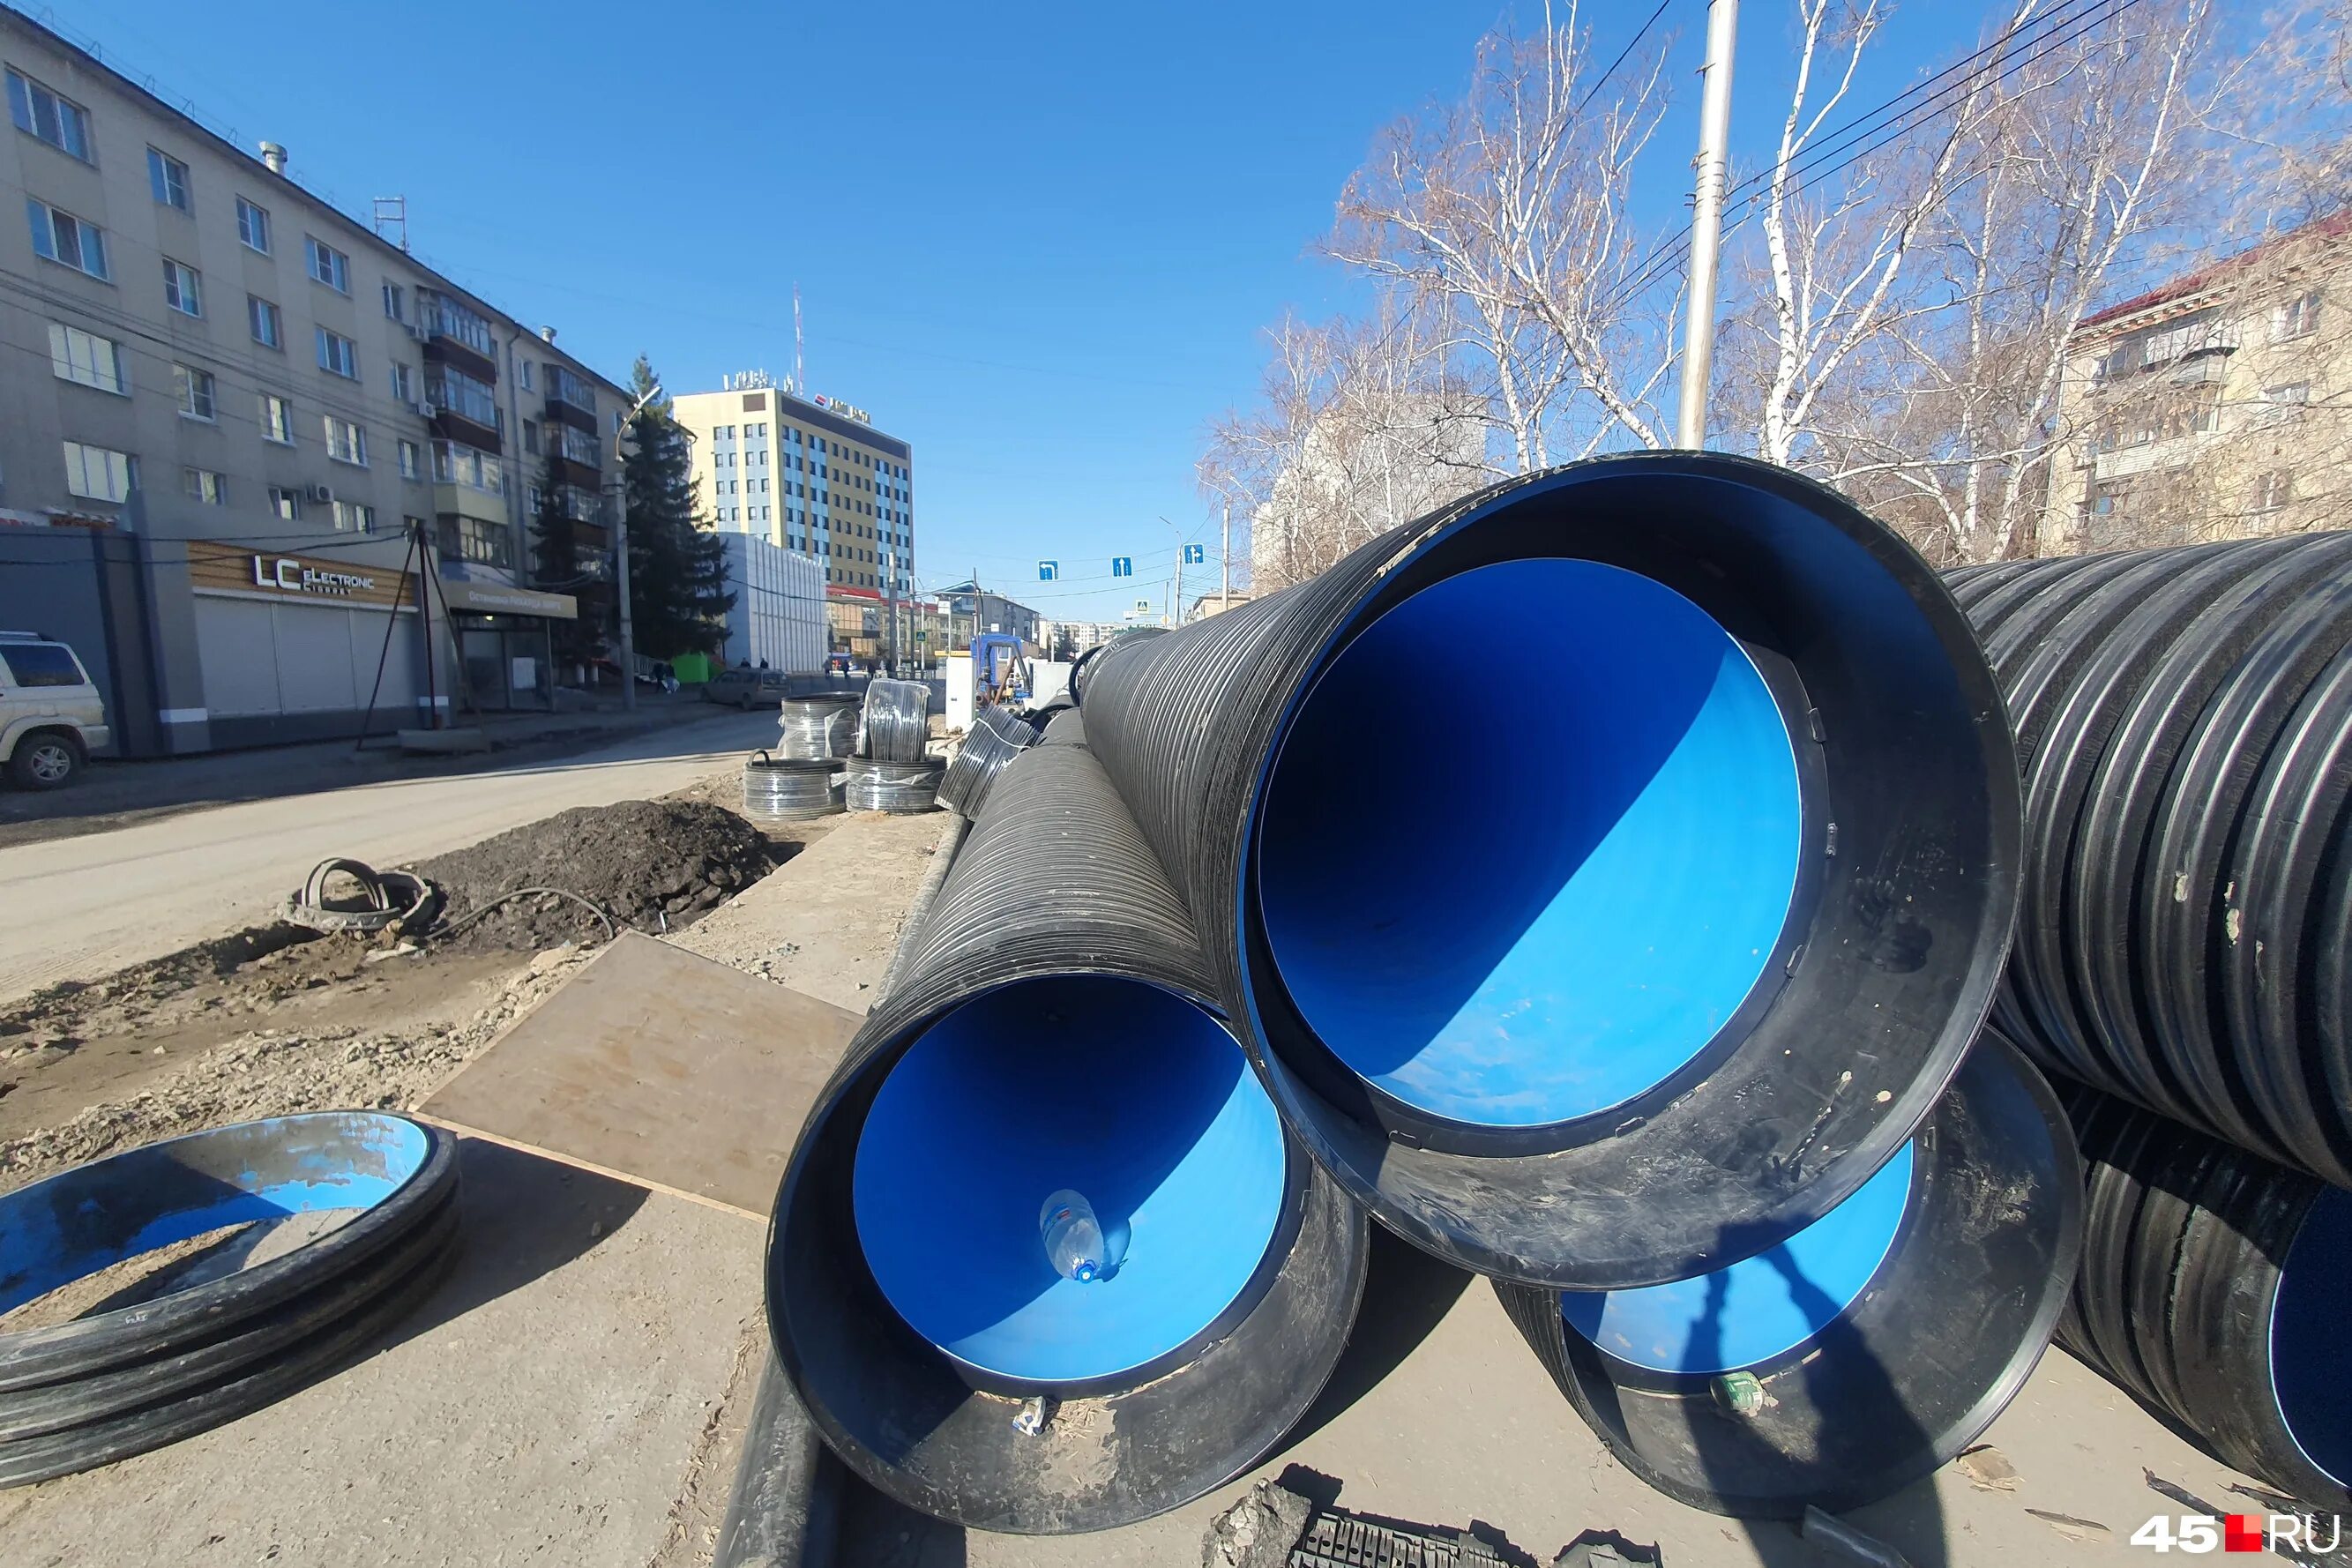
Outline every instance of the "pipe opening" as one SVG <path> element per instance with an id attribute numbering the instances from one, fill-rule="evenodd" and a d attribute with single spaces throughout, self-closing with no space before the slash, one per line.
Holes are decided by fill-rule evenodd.
<path id="1" fill-rule="evenodd" d="M 1625 1105 L 1697 1058 L 1765 979 L 1795 900 L 1803 838 L 1797 758 L 1780 705 L 1748 650 L 1693 602 L 1647 576 L 1594 562 L 1538 557 L 1476 567 L 1415 592 L 1363 629 L 1324 669 L 1282 740 L 1256 825 L 1258 894 L 1267 951 L 1302 1020 L 1349 1071 L 1406 1107 L 1449 1122 L 1496 1129 L 1542 1128 Z M 1503 650 L 1537 653 L 1538 668 L 1507 678 L 1484 669 Z"/>
<path id="2" fill-rule="evenodd" d="M 2288 1433 L 2308 1461 L 2339 1486 L 2352 1487 L 2352 1353 L 2347 1352 L 2344 1333 L 2344 1303 L 2352 1297 L 2352 1192 L 2323 1187 L 2313 1202 L 2281 1267 L 2270 1326 L 2270 1361 L 2273 1393 Z"/>
<path id="3" fill-rule="evenodd" d="M 1862 1294 L 1891 1252 L 1910 1205 L 1915 1147 L 1908 1143 L 1851 1197 L 1779 1246 L 1720 1269 L 1676 1282 L 1616 1291 L 1560 1293 L 1561 1314 L 1570 1328 L 1608 1355 L 1633 1366 L 1665 1373 L 1708 1374 L 1762 1364 L 1793 1350 L 1820 1333 Z"/>
<path id="4" fill-rule="evenodd" d="M 1285 1215 L 1288 1189 L 1286 1142 L 1277 1116 L 1233 1037 L 1202 1009 L 1154 985 L 1115 977 L 1063 975 L 1021 981 L 961 1005 L 920 1035 L 888 1070 L 858 1131 L 852 1184 L 856 1232 L 877 1285 L 908 1325 L 953 1360 L 994 1380 L 1049 1385 L 1079 1384 L 1133 1372 L 1185 1347 L 1246 1303 Z M 1099 1219 L 1110 1264 L 1105 1277 L 1083 1284 L 1055 1273 L 1041 1232 L 1040 1206 L 1059 1188 L 1083 1194 Z"/>

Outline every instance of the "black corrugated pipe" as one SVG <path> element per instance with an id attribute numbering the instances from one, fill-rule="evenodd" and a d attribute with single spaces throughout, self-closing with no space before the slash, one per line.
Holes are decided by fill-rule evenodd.
<path id="1" fill-rule="evenodd" d="M 1687 1277 L 1719 1264 L 1722 1237 L 1783 1239 L 1847 1197 L 1901 1147 L 1965 1055 L 2001 966 L 2012 915 L 2019 821 L 2014 758 L 1998 695 L 1964 618 L 1911 548 L 1832 492 L 1780 468 L 1713 453 L 1594 459 L 1497 487 L 1381 537 L 1316 579 L 1106 658 L 1087 683 L 1086 734 L 1190 903 L 1215 979 L 1279 1108 L 1319 1160 L 1394 1230 L 1445 1259 L 1531 1284 L 1604 1289 Z M 1436 712 L 1475 749 L 1391 743 L 1395 715 Z M 1465 680 L 1465 661 L 1502 648 L 1535 662 L 1528 675 Z"/>
<path id="2" fill-rule="evenodd" d="M 2189 1429 L 2221 1460 L 2323 1511 L 2352 1512 L 2352 1345 L 2345 1332 L 2346 1302 L 2352 1300 L 2352 1195 L 2078 1084 L 2063 1091 L 2086 1161 L 2088 1228 L 2080 1273 L 2056 1336 L 2063 1346 L 2160 1415 Z"/>
<path id="3" fill-rule="evenodd" d="M 1835 1513 L 1884 1497 L 1944 1464 L 1979 1436 L 2024 1384 L 2058 1321 L 2084 1240 L 2081 1173 L 2064 1112 L 2042 1078 L 2015 1048 L 1988 1032 L 1913 1141 L 1843 1205 L 1770 1250 L 1696 1279 L 1627 1291 L 1564 1293 L 1496 1282 L 1502 1302 L 1580 1415 L 1629 1469 L 1682 1502 L 1736 1517 L 1799 1517 L 1810 1504 Z"/>
<path id="4" fill-rule="evenodd" d="M 984 806 L 987 795 L 998 773 L 1022 751 L 1038 742 L 1038 731 L 996 705 L 980 706 L 961 746 L 947 763 L 936 795 L 940 804 L 976 821 Z"/>
<path id="5" fill-rule="evenodd" d="M 1970 579 L 1958 590 L 2007 697 L 2022 761 L 2027 824 L 2018 938 L 1995 1016 L 2044 1066 L 2336 1184 L 2352 1186 L 2352 997 L 2345 954 L 2352 946 L 2352 533 L 2004 564 Z"/>
<path id="6" fill-rule="evenodd" d="M 1123 630 L 1112 637 L 1081 653 L 1072 666 L 1067 687 L 1067 693 L 1074 706 L 1084 706 L 1083 687 L 1109 649 L 1130 647 L 1142 642 L 1168 635 L 1165 627 L 1135 627 Z"/>
<path id="7" fill-rule="evenodd" d="M 1200 1496 L 1254 1462 L 1287 1431 L 1321 1388 L 1346 1342 L 1363 1284 L 1365 1219 L 1289 1136 L 1220 1016 L 1192 931 L 1168 881 L 1095 759 L 1080 746 L 1027 750 L 1003 771 L 908 954 L 904 973 L 857 1035 L 802 1131 L 777 1199 L 767 1259 L 767 1303 L 779 1358 L 828 1443 L 856 1473 L 901 1503 L 969 1526 L 1025 1533 L 1090 1531 L 1148 1517 Z M 1099 1277 L 1085 1282 L 1058 1271 L 1041 1236 L 1042 1206 L 1066 1188 L 1087 1199 L 1104 1232 Z M 1014 1428 L 1026 1400 L 1059 1399 L 1034 1436 Z"/>

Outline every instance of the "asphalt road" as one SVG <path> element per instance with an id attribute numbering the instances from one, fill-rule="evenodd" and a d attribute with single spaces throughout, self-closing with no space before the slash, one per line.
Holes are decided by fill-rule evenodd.
<path id="1" fill-rule="evenodd" d="M 449 776 L 346 785 L 192 811 L 101 833 L 0 848 L 0 1005 L 68 979 L 90 979 L 263 920 L 321 858 L 341 856 L 387 867 L 440 853 L 569 807 L 656 796 L 683 786 L 773 738 L 775 717 L 763 711 L 722 712 L 566 757 Z"/>

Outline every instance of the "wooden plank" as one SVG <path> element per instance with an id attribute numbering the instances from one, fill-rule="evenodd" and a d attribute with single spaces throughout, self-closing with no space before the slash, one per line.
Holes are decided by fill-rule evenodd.
<path id="1" fill-rule="evenodd" d="M 769 1212 L 791 1145 L 818 1090 L 862 1020 L 856 1015 L 633 931 L 625 931 L 417 1109 L 421 1115 L 456 1129 L 650 1187 L 761 1218 Z"/>

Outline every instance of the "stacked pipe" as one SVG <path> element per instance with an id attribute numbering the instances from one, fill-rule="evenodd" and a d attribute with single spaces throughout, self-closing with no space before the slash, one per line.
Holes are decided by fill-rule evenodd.
<path id="1" fill-rule="evenodd" d="M 923 762 L 928 749 L 929 688 L 922 683 L 876 678 L 867 687 L 855 734 L 854 755 L 880 761 L 908 763 Z"/>
<path id="2" fill-rule="evenodd" d="M 2342 1189 L 2352 1180 L 2352 535 L 2322 535 L 1998 565 L 1955 575 L 1955 586 L 2002 681 L 2021 745 L 2028 823 L 2018 940 L 1996 1017 L 2068 1090 L 2091 1166 L 2089 1242 L 2063 1343 L 2136 1397 L 2198 1435 L 2222 1458 L 2317 1507 L 2342 1507 L 2352 1469 L 2352 1426 L 2308 1390 L 2352 1385 L 2352 1360 L 2339 1334 L 2298 1327 L 2315 1301 L 2339 1314 L 2352 1239 Z"/>
<path id="3" fill-rule="evenodd" d="M 953 757 L 948 763 L 937 793 L 940 804 L 972 820 L 978 820 L 992 782 L 1006 763 L 1038 740 L 1037 731 L 995 704 L 986 704 L 975 711 L 972 725 Z"/>
<path id="4" fill-rule="evenodd" d="M 778 757 L 794 761 L 818 761 L 850 756 L 854 748 L 859 700 L 845 693 L 783 700 L 781 705 L 780 735 L 773 751 Z"/>
<path id="5" fill-rule="evenodd" d="M 854 756 L 845 761 L 844 805 L 850 811 L 908 814 L 933 810 L 944 764 L 933 758 L 904 762 Z"/>
<path id="6" fill-rule="evenodd" d="M 843 761 L 826 758 L 802 760 L 775 756 L 763 750 L 746 759 L 742 777 L 743 816 L 755 822 L 792 822 L 838 813 L 845 810 Z"/>

